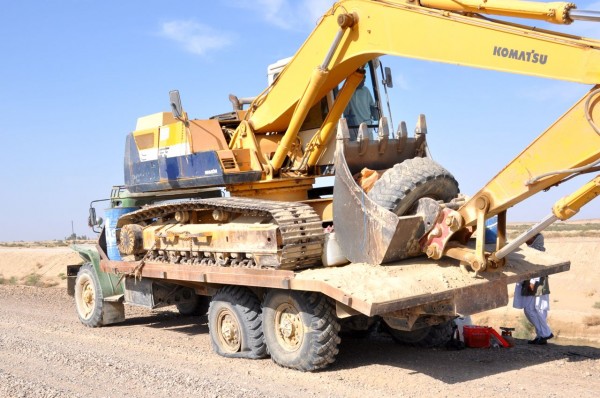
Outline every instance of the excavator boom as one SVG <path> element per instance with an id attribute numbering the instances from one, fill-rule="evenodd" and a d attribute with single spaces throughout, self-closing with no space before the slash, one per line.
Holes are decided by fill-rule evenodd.
<path id="1" fill-rule="evenodd" d="M 549 3 L 489 0 L 482 3 L 475 0 L 457 1 L 443 0 L 402 1 L 390 0 L 345 0 L 337 3 L 323 16 L 318 25 L 272 86 L 256 99 L 245 119 L 255 134 L 278 132 L 283 134 L 280 146 L 268 164 L 272 174 L 277 173 L 297 136 L 300 125 L 313 105 L 369 61 L 381 55 L 392 55 L 589 84 L 600 84 L 600 41 L 487 18 L 483 14 L 542 20 L 558 24 L 568 24 L 577 19 L 598 20 L 598 14 L 578 11 L 573 3 L 561 2 Z M 420 248 L 431 257 L 438 259 L 446 254 L 470 263 L 475 270 L 484 269 L 488 261 L 483 246 L 484 221 L 488 218 L 498 214 L 505 229 L 506 210 L 517 203 L 562 181 L 579 170 L 584 170 L 600 160 L 600 131 L 594 121 L 598 117 L 596 108 L 598 89 L 594 89 L 537 139 L 456 212 L 446 211 L 422 239 Z M 477 230 L 475 256 L 464 256 L 465 250 L 447 246 L 456 234 L 464 242 L 473 230 Z M 325 123 L 317 135 L 317 146 L 321 146 L 331 138 L 331 123 Z M 347 103 L 339 99 L 327 119 L 337 121 Z M 499 251 L 505 244 L 505 231 L 501 231 L 497 246 Z"/>
<path id="2" fill-rule="evenodd" d="M 256 133 L 283 132 L 287 130 L 296 106 L 303 96 L 313 69 L 322 64 L 328 52 L 333 51 L 330 64 L 325 66 L 328 72 L 311 106 L 368 61 L 382 55 L 392 55 L 521 74 L 592 84 L 600 83 L 600 42 L 593 40 L 495 20 L 485 19 L 478 15 L 468 15 L 420 6 L 411 2 L 388 0 L 347 0 L 338 2 L 322 17 L 317 26 L 272 86 L 255 100 L 246 118 Z M 521 12 L 517 6 L 528 3 L 517 1 L 496 1 L 507 6 L 499 15 L 530 17 L 531 13 Z M 341 28 L 337 21 L 344 15 L 353 15 L 355 22 L 351 27 Z M 341 42 L 334 48 L 323 43 L 332 43 L 340 30 L 344 33 Z M 440 1 L 432 6 L 449 8 L 457 2 Z M 569 3 L 563 3 L 562 9 L 569 9 Z M 481 9 L 490 13 L 495 10 Z"/>

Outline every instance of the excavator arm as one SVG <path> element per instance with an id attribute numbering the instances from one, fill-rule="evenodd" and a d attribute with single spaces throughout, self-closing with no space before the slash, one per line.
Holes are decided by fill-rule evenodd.
<path id="1" fill-rule="evenodd" d="M 308 84 L 307 78 L 317 66 L 327 73 L 315 95 L 312 105 L 368 61 L 382 55 L 392 55 L 571 81 L 589 84 L 600 83 L 600 42 L 532 27 L 487 19 L 477 14 L 470 14 L 472 7 L 465 8 L 464 14 L 442 10 L 443 6 L 454 11 L 457 2 L 447 0 L 431 1 L 438 9 L 422 6 L 415 2 L 392 0 L 349 0 L 338 2 L 323 16 L 314 30 L 270 88 L 256 99 L 247 117 L 255 133 L 286 132 L 298 103 L 305 97 Z M 538 3 L 515 1 L 495 1 L 506 5 L 498 14 L 516 17 L 533 17 L 532 12 L 522 11 L 524 4 L 544 4 L 547 14 L 566 15 L 562 18 L 552 18 L 555 22 L 569 23 L 572 3 Z M 340 26 L 340 20 L 347 21 L 350 15 L 352 22 Z M 341 30 L 342 37 L 337 44 L 333 42 Z M 497 10 L 482 8 L 480 12 L 493 12 Z M 324 64 L 326 57 L 331 60 Z"/>
<path id="2" fill-rule="evenodd" d="M 273 84 L 253 102 L 229 147 L 256 146 L 253 136 L 266 133 L 280 135 L 279 147 L 272 158 L 261 158 L 271 177 L 278 172 L 310 108 L 345 79 L 346 84 L 320 130 L 308 150 L 317 151 L 332 138 L 335 122 L 341 115 L 361 77 L 352 78 L 365 63 L 381 55 L 392 55 L 589 84 L 600 84 L 600 41 L 486 18 L 483 14 L 542 20 L 559 24 L 567 24 L 577 19 L 599 19 L 596 13 L 576 10 L 574 4 L 565 2 L 545 3 L 506 0 L 466 1 L 440 0 L 403 1 L 395 0 L 347 0 L 337 2 L 321 19 L 312 33 Z M 501 265 L 501 259 L 483 251 L 483 234 L 485 219 L 499 214 L 501 229 L 505 229 L 506 209 L 540 191 L 557 184 L 576 172 L 586 169 L 600 160 L 600 131 L 593 120 L 598 120 L 598 88 L 594 88 L 457 211 L 446 209 L 429 232 L 421 241 L 422 250 L 435 259 L 447 255 L 468 262 L 474 270 L 486 269 L 487 264 Z M 468 250 L 454 242 L 457 236 L 467 237 L 475 228 L 477 240 L 476 250 Z M 501 230 L 497 244 L 498 251 L 505 246 L 505 230 Z"/>

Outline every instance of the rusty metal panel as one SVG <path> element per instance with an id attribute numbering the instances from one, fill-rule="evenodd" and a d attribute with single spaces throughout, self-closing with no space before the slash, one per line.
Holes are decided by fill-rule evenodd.
<path id="1" fill-rule="evenodd" d="M 132 278 L 125 278 L 125 292 L 124 290 L 125 300 L 128 304 L 132 304 L 149 308 L 155 308 L 156 306 L 154 301 L 153 286 L 153 281 L 149 279 L 135 280 Z"/>
<path id="2" fill-rule="evenodd" d="M 223 267 L 176 264 L 150 263 L 145 263 L 139 270 L 142 277 L 178 281 L 204 283 L 225 284 L 277 288 L 288 288 L 290 279 L 294 278 L 294 271 L 262 269 L 249 269 L 234 267 Z M 101 260 L 101 268 L 104 272 L 122 274 L 133 275 L 140 262 L 113 261 Z"/>
<path id="3" fill-rule="evenodd" d="M 477 313 L 505 306 L 508 304 L 507 278 L 503 276 L 485 283 L 460 288 L 453 291 L 455 310 L 457 314 L 468 315 Z"/>

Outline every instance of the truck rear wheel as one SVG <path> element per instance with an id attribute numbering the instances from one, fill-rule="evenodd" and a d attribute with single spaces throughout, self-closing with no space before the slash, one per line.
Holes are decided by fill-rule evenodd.
<path id="1" fill-rule="evenodd" d="M 338 351 L 340 325 L 335 315 L 335 309 L 331 300 L 322 294 L 310 292 L 271 290 L 267 293 L 263 306 L 263 326 L 266 344 L 273 361 L 281 366 L 304 371 L 312 371 L 324 368 L 335 361 Z"/>
<path id="2" fill-rule="evenodd" d="M 244 287 L 234 286 L 225 286 L 217 292 L 210 303 L 208 314 L 209 332 L 213 349 L 217 354 L 226 357 L 255 359 L 267 357 L 266 347 L 263 336 L 260 301 L 252 291 Z"/>
<path id="3" fill-rule="evenodd" d="M 92 327 L 97 327 L 102 326 L 103 312 L 103 297 L 101 288 L 98 277 L 94 269 L 90 263 L 85 263 L 78 271 L 75 283 L 75 299 L 76 309 L 79 319 L 85 326 Z"/>
<path id="4" fill-rule="evenodd" d="M 442 346 L 449 342 L 452 338 L 453 328 L 453 321 L 449 321 L 441 324 L 427 327 L 411 331 L 400 331 L 387 326 L 387 329 L 393 340 L 398 343 L 406 345 L 429 348 Z"/>
<path id="5" fill-rule="evenodd" d="M 176 304 L 179 313 L 184 316 L 200 316 L 205 315 L 208 311 L 210 303 L 210 297 L 207 296 L 197 295 L 191 292 L 192 296 L 191 301 L 183 303 Z"/>
<path id="6" fill-rule="evenodd" d="M 400 216 L 409 213 L 418 200 L 425 197 L 448 202 L 459 194 L 458 183 L 450 173 L 430 158 L 412 158 L 397 164 L 392 168 L 387 170 L 375 184 L 368 194 L 371 199 L 381 206 Z"/>

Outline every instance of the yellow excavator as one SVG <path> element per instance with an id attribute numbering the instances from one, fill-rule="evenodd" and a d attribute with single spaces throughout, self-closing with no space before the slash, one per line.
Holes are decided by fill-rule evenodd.
<path id="1" fill-rule="evenodd" d="M 557 184 L 576 173 L 588 172 L 600 158 L 597 131 L 593 116 L 596 90 L 592 91 L 560 119 L 479 192 L 458 208 L 432 202 L 448 203 L 459 193 L 453 177 L 426 156 L 425 123 L 421 119 L 414 138 L 407 138 L 404 125 L 390 136 L 388 122 L 382 115 L 381 98 L 375 103 L 374 117 L 363 125 L 345 126 L 347 108 L 356 89 L 366 75 L 375 87 L 379 55 L 394 55 L 595 84 L 598 80 L 596 41 L 485 18 L 481 14 L 503 15 L 566 24 L 578 19 L 591 19 L 594 13 L 577 11 L 573 3 L 544 3 L 499 1 L 343 1 L 335 4 L 322 18 L 314 31 L 269 87 L 243 110 L 234 96 L 234 112 L 206 120 L 188 120 L 176 92 L 171 94 L 174 117 L 166 113 L 140 119 L 137 130 L 128 137 L 124 184 L 131 193 L 172 192 L 179 189 L 223 186 L 231 197 L 247 198 L 239 201 L 238 216 L 258 209 L 251 200 L 261 199 L 304 203 L 293 216 L 308 224 L 300 239 L 280 235 L 283 227 L 268 208 L 263 208 L 271 228 L 251 237 L 244 222 L 221 225 L 237 207 L 230 198 L 224 208 L 219 204 L 165 205 L 160 216 L 175 219 L 180 212 L 185 222 L 156 224 L 157 207 L 123 217 L 119 222 L 121 253 L 141 256 L 153 251 L 155 257 L 210 263 L 241 262 L 252 266 L 294 269 L 318 265 L 324 234 L 310 223 L 333 223 L 345 257 L 354 262 L 366 261 L 377 264 L 425 253 L 435 260 L 447 255 L 462 261 L 477 271 L 502 265 L 503 256 L 556 219 L 566 219 L 597 192 L 595 181 L 571 198 L 564 199 L 543 222 L 505 248 L 506 209 L 530 196 Z M 197 247 L 207 255 L 196 255 L 193 250 L 181 259 L 181 247 L 160 241 L 167 227 L 171 238 L 210 233 L 216 243 Z M 352 176 L 363 169 L 388 170 L 368 194 L 353 191 Z M 485 219 L 499 215 L 498 249 L 493 253 L 484 252 Z M 334 192 L 313 189 L 315 178 L 335 173 L 337 177 Z M 218 215 L 212 222 L 190 220 L 187 214 L 211 209 Z M 254 250 L 259 240 L 270 234 L 281 242 L 261 252 Z M 241 234 L 236 254 L 217 234 Z M 400 217 L 380 220 L 377 206 L 383 206 Z M 476 249 L 465 248 L 466 239 L 475 231 Z M 342 142 L 336 156 L 336 131 Z M 360 206 L 345 206 L 352 201 L 360 201 Z"/>
<path id="2" fill-rule="evenodd" d="M 320 369 L 332 361 L 337 351 L 339 323 L 330 319 L 381 315 L 397 336 L 426 329 L 447 322 L 460 313 L 471 313 L 507 304 L 506 279 L 479 290 L 435 294 L 421 291 L 400 299 L 392 293 L 386 298 L 362 297 L 343 285 L 347 280 L 368 278 L 375 270 L 362 271 L 332 287 L 331 280 L 361 264 L 392 264 L 382 272 L 392 272 L 398 261 L 425 255 L 439 264 L 455 261 L 476 275 L 485 272 L 490 283 L 524 242 L 556 220 L 565 220 L 600 193 L 600 176 L 556 203 L 550 215 L 510 243 L 506 238 L 506 212 L 512 205 L 578 175 L 600 170 L 600 131 L 596 124 L 600 90 L 596 86 L 524 150 L 481 190 L 468 198 L 461 195 L 453 175 L 429 157 L 425 116 L 419 117 L 414 136 L 409 137 L 404 121 L 393 130 L 385 111 L 385 93 L 393 84 L 389 68 L 384 68 L 379 56 L 392 55 L 590 84 L 600 83 L 600 41 L 492 19 L 486 15 L 538 20 L 565 25 L 577 20 L 600 20 L 599 13 L 578 10 L 574 4 L 562 2 L 544 3 L 507 0 L 343 0 L 332 5 L 294 56 L 272 67 L 270 85 L 255 98 L 230 97 L 233 111 L 202 120 L 188 118 L 177 91 L 170 92 L 171 111 L 139 118 L 136 129 L 127 136 L 125 155 L 125 185 L 114 189 L 96 254 L 80 251 L 92 265 L 70 269 L 79 317 L 87 326 L 98 326 L 122 319 L 122 302 L 154 307 L 175 302 L 183 313 L 202 307 L 199 297 L 212 296 L 209 313 L 212 343 L 218 353 L 228 356 L 263 357 L 268 352 L 278 364 L 302 370 Z M 486 220 L 498 216 L 496 246 L 485 246 Z M 534 270 L 540 275 L 568 269 L 566 262 L 529 261 L 553 266 Z M 328 318 L 320 337 L 314 337 L 309 322 Z M 483 289 L 498 292 L 491 300 L 480 299 Z M 334 176 L 332 185 L 316 184 L 316 180 Z M 321 266 L 336 274 L 310 274 Z M 262 312 L 262 322 L 247 319 Z M 534 274 L 516 273 L 511 281 Z M 240 314 L 237 309 L 241 302 L 249 303 Z M 89 221 L 97 225 L 93 207 Z M 387 285 L 390 273 L 378 280 Z"/>

